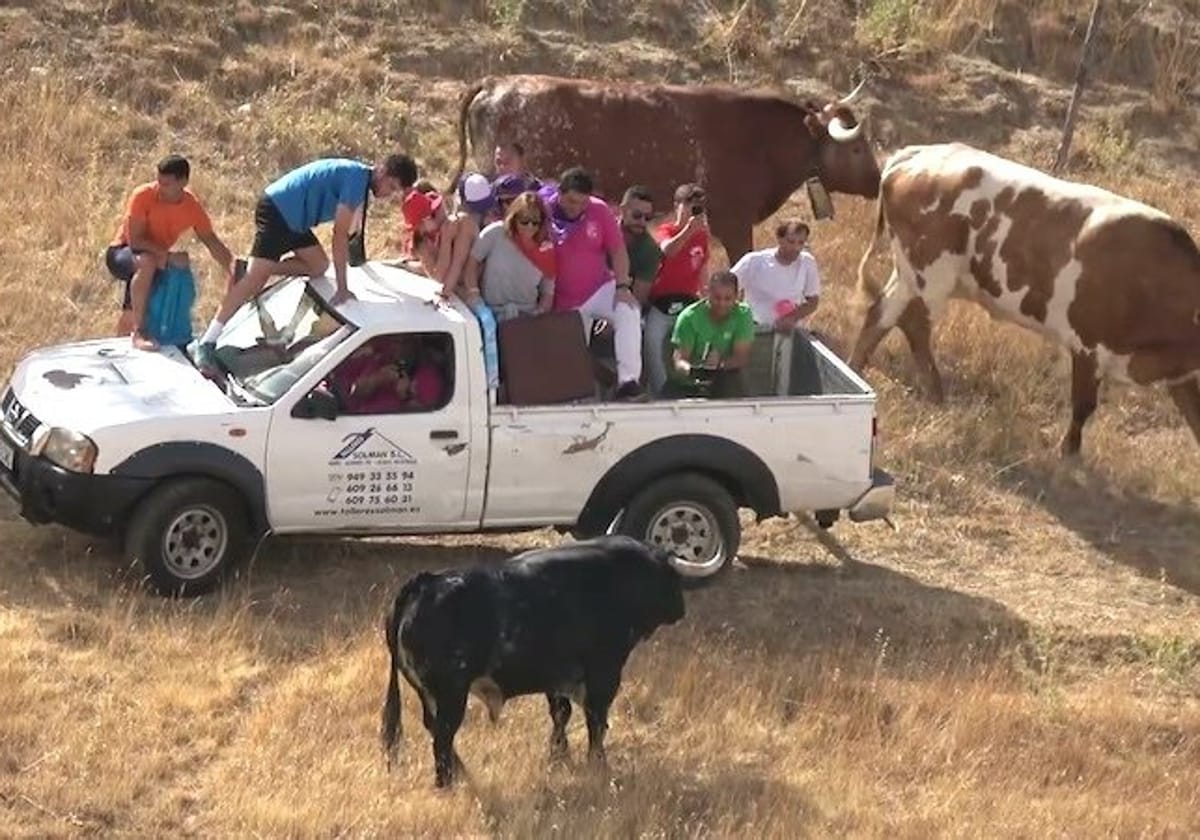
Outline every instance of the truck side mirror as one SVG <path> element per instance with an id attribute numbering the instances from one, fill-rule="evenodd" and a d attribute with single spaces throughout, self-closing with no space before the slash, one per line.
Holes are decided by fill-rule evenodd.
<path id="1" fill-rule="evenodd" d="M 319 418 L 332 421 L 338 417 L 338 402 L 336 397 L 322 386 L 318 386 L 308 393 L 296 403 L 291 412 L 291 416 L 300 419 L 308 419 Z"/>

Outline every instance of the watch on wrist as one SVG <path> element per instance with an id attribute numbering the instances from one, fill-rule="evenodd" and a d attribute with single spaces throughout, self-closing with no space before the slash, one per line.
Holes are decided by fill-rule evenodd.
<path id="1" fill-rule="evenodd" d="M 616 285 L 616 289 L 623 289 L 632 291 L 632 283 L 621 283 Z"/>

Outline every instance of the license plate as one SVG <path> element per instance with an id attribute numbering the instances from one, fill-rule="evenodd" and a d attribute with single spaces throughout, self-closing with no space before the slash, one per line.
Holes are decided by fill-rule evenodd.
<path id="1" fill-rule="evenodd" d="M 15 450 L 6 442 L 0 439 L 0 464 L 9 471 L 13 471 L 15 454 Z"/>

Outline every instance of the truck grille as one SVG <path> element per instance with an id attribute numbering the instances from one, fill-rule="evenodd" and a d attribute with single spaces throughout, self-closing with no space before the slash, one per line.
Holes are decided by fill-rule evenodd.
<path id="1" fill-rule="evenodd" d="M 27 409 L 21 404 L 10 387 L 6 389 L 3 396 L 0 400 L 0 414 L 4 427 L 22 446 L 26 446 L 34 433 L 40 425 L 40 421 Z"/>

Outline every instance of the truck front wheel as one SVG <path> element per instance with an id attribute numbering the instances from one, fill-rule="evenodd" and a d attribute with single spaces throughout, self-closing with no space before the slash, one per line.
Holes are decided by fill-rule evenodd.
<path id="1" fill-rule="evenodd" d="M 214 588 L 228 569 L 240 559 L 247 549 L 247 527 L 244 506 L 236 490 L 221 482 L 203 478 L 185 478 L 171 481 L 155 488 L 137 507 L 125 535 L 125 554 L 129 560 L 140 562 L 155 589 L 164 595 L 179 596 L 199 595 Z"/>
<path id="2" fill-rule="evenodd" d="M 724 487 L 709 477 L 694 473 L 682 473 L 657 480 L 636 494 L 628 504 L 615 529 L 619 533 L 671 550 L 686 566 L 685 578 L 693 582 L 707 581 L 729 568 L 739 547 L 741 532 L 736 503 Z"/>

